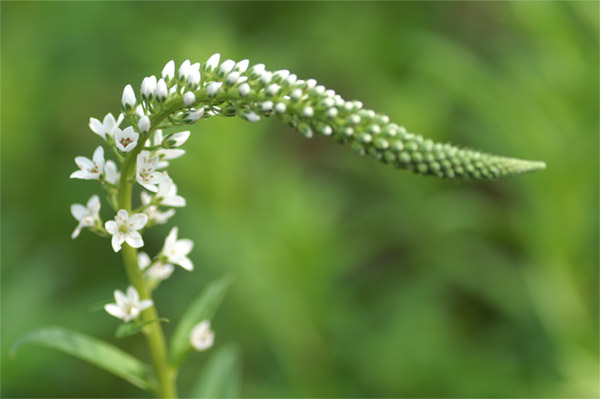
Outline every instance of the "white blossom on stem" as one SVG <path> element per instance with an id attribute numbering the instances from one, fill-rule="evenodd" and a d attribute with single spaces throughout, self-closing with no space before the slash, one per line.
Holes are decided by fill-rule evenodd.
<path id="1" fill-rule="evenodd" d="M 79 223 L 73 232 L 71 238 L 74 239 L 78 237 L 83 227 L 94 227 L 99 220 L 100 201 L 98 195 L 93 195 L 87 202 L 86 206 L 79 204 L 75 204 L 71 205 L 71 212 L 74 217 Z"/>
<path id="2" fill-rule="evenodd" d="M 175 63 L 173 60 L 169 60 L 163 69 L 161 75 L 163 79 L 167 82 L 171 81 L 174 77 L 175 71 Z"/>
<path id="3" fill-rule="evenodd" d="M 186 200 L 182 197 L 177 194 L 177 187 L 173 181 L 173 180 L 169 178 L 158 185 L 158 191 L 156 197 L 160 200 L 159 204 L 162 205 L 174 207 L 182 207 L 186 206 Z"/>
<path id="4" fill-rule="evenodd" d="M 156 76 L 152 75 L 152 76 L 144 78 L 142 82 L 140 91 L 143 99 L 147 101 L 151 101 L 154 97 L 156 92 L 157 80 Z"/>
<path id="5" fill-rule="evenodd" d="M 118 149 L 124 152 L 129 152 L 133 150 L 136 146 L 138 142 L 139 137 L 139 133 L 135 132 L 134 128 L 130 126 L 122 130 L 118 129 L 115 134 L 115 142 Z"/>
<path id="6" fill-rule="evenodd" d="M 159 282 L 168 279 L 174 271 L 174 266 L 170 264 L 159 261 L 152 261 L 148 255 L 144 252 L 140 252 L 138 255 L 138 263 L 142 271 L 144 271 L 144 275 L 146 279 L 155 281 Z"/>
<path id="7" fill-rule="evenodd" d="M 116 121 L 111 113 L 108 113 L 104 118 L 102 122 L 95 118 L 90 118 L 89 126 L 92 131 L 104 139 L 108 141 L 108 137 L 114 137 L 115 132 L 123 120 L 124 115 L 120 113 Z"/>
<path id="8" fill-rule="evenodd" d="M 133 286 L 129 286 L 126 294 L 119 290 L 115 290 L 114 293 L 115 303 L 105 305 L 105 309 L 109 314 L 126 322 L 133 320 L 140 316 L 141 312 L 153 305 L 153 301 L 149 299 L 142 300 L 140 301 L 138 292 Z"/>
<path id="9" fill-rule="evenodd" d="M 144 212 L 148 217 L 148 222 L 155 224 L 164 224 L 175 214 L 175 210 L 171 209 L 164 212 L 161 211 L 158 206 L 152 203 L 152 196 L 145 191 L 141 191 L 141 199 L 142 205 L 146 206 Z M 159 191 L 160 189 L 160 185 L 164 183 L 159 183 Z"/>
<path id="10" fill-rule="evenodd" d="M 191 272 L 194 268 L 191 261 L 187 256 L 191 251 L 193 247 L 193 242 L 188 239 L 177 239 L 178 231 L 178 227 L 173 227 L 167 237 L 161 254 L 166 258 L 168 263 L 176 264 Z"/>
<path id="11" fill-rule="evenodd" d="M 127 85 L 124 89 L 122 97 L 122 104 L 123 108 L 129 111 L 130 110 L 134 109 L 136 102 L 135 94 L 131 85 Z"/>
<path id="12" fill-rule="evenodd" d="M 156 98 L 160 103 L 164 102 L 167 98 L 169 94 L 169 91 L 167 86 L 165 80 L 161 78 L 158 82 L 157 84 L 156 91 Z"/>
<path id="13" fill-rule="evenodd" d="M 168 178 L 168 175 L 164 172 L 160 172 L 156 171 L 159 161 L 159 157 L 157 156 L 151 157 L 149 152 L 143 151 L 137 155 L 137 166 L 136 181 L 141 185 L 150 191 L 155 192 L 159 191 L 157 185 Z"/>
<path id="14" fill-rule="evenodd" d="M 125 242 L 134 248 L 139 248 L 143 246 L 143 240 L 141 234 L 137 231 L 145 226 L 148 220 L 148 216 L 142 213 L 134 214 L 130 216 L 126 210 L 122 209 L 118 211 L 115 220 L 106 221 L 105 226 L 107 232 L 113 236 L 111 242 L 113 248 L 115 252 L 120 251 L 122 244 Z"/>
<path id="15" fill-rule="evenodd" d="M 195 350 L 199 351 L 203 351 L 208 349 L 213 346 L 214 342 L 214 333 L 211 329 L 210 322 L 209 320 L 204 320 L 193 327 L 190 333 L 190 344 Z"/>
<path id="16" fill-rule="evenodd" d="M 75 157 L 75 162 L 80 169 L 80 170 L 73 172 L 70 176 L 70 178 L 75 178 L 89 180 L 99 180 L 103 172 L 105 163 L 104 156 L 104 151 L 102 146 L 98 146 L 94 152 L 92 160 L 82 156 Z"/>
<path id="17" fill-rule="evenodd" d="M 138 128 L 139 132 L 144 133 L 148 132 L 149 131 L 151 126 L 151 122 L 148 116 L 144 115 L 145 116 L 142 116 L 138 122 Z"/>
<path id="18" fill-rule="evenodd" d="M 104 167 L 105 178 L 106 182 L 107 182 L 111 184 L 116 185 L 119 180 L 120 176 L 120 174 L 118 171 L 116 164 L 111 160 L 107 160 Z"/>

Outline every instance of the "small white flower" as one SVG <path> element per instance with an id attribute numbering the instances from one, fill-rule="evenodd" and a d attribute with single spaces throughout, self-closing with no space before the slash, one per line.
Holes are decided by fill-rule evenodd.
<path id="1" fill-rule="evenodd" d="M 174 183 L 172 179 L 169 178 L 158 185 L 158 191 L 156 197 L 160 200 L 159 204 L 167 206 L 176 207 L 182 207 L 186 206 L 186 200 L 182 197 L 177 194 L 177 187 Z"/>
<path id="2" fill-rule="evenodd" d="M 272 101 L 264 101 L 259 104 L 259 110 L 262 112 L 269 112 L 273 110 L 273 107 L 274 105 Z"/>
<path id="3" fill-rule="evenodd" d="M 178 147 L 182 145 L 186 142 L 190 135 L 190 131 L 181 131 L 183 132 L 178 132 L 170 135 L 167 137 L 168 145 L 171 147 Z"/>
<path id="4" fill-rule="evenodd" d="M 156 97 L 159 102 L 164 102 L 167 98 L 169 94 L 168 88 L 164 79 L 161 78 L 157 83 L 156 90 L 155 95 L 156 93 Z"/>
<path id="5" fill-rule="evenodd" d="M 116 185 L 119 180 L 120 176 L 120 174 L 118 171 L 116 164 L 111 160 L 107 160 L 104 167 L 105 176 L 105 180 L 109 183 Z"/>
<path id="6" fill-rule="evenodd" d="M 148 217 L 149 223 L 158 224 L 164 224 L 175 214 L 175 210 L 170 209 L 165 212 L 160 211 L 159 207 L 156 205 L 149 205 L 152 201 L 152 196 L 145 191 L 142 191 L 141 198 L 142 204 L 148 207 L 143 211 Z"/>
<path id="7" fill-rule="evenodd" d="M 189 107 L 190 107 L 195 103 L 196 99 L 196 97 L 194 93 L 190 91 L 189 91 L 185 93 L 183 97 L 183 102 L 184 106 Z"/>
<path id="8" fill-rule="evenodd" d="M 168 175 L 164 172 L 157 172 L 156 170 L 158 166 L 159 158 L 158 156 L 150 157 L 150 154 L 146 151 L 141 151 L 143 152 L 137 155 L 137 169 L 136 178 L 137 182 L 150 191 L 157 192 L 158 190 L 157 184 L 167 179 Z"/>
<path id="9" fill-rule="evenodd" d="M 102 147 L 98 146 L 94 152 L 92 160 L 82 156 L 75 157 L 75 162 L 80 169 L 80 170 L 73 172 L 70 176 L 70 178 L 75 178 L 89 180 L 99 180 L 102 173 L 103 173 L 105 161 L 104 158 L 104 151 Z"/>
<path id="10" fill-rule="evenodd" d="M 241 112 L 240 116 L 244 119 L 249 122 L 257 122 L 260 120 L 260 116 L 256 113 L 253 111 L 245 110 Z"/>
<path id="11" fill-rule="evenodd" d="M 274 83 L 272 84 L 270 84 L 265 91 L 267 96 L 275 96 L 278 92 L 280 88 L 280 87 L 278 84 Z"/>
<path id="12" fill-rule="evenodd" d="M 151 122 L 148 116 L 144 115 L 145 116 L 142 116 L 138 122 L 138 129 L 141 133 L 145 133 L 149 131 L 151 126 Z"/>
<path id="13" fill-rule="evenodd" d="M 204 116 L 205 111 L 204 107 L 200 108 L 199 108 L 192 111 L 187 111 L 184 115 L 184 121 L 188 123 L 193 123 L 200 119 Z"/>
<path id="14" fill-rule="evenodd" d="M 240 77 L 240 72 L 234 71 L 233 71 L 226 76 L 225 81 L 226 85 L 231 86 L 238 82 L 237 81 Z"/>
<path id="15" fill-rule="evenodd" d="M 174 78 L 175 70 L 175 62 L 171 59 L 165 66 L 162 71 L 161 75 L 164 80 L 168 82 L 172 80 Z"/>
<path id="16" fill-rule="evenodd" d="M 178 227 L 173 227 L 167 237 L 163 248 L 162 253 L 166 258 L 168 263 L 171 263 L 179 265 L 187 270 L 192 271 L 194 267 L 191 261 L 187 256 L 191 251 L 193 247 L 193 242 L 188 239 L 177 239 L 178 231 Z"/>
<path id="17" fill-rule="evenodd" d="M 285 80 L 287 85 L 291 86 L 295 84 L 297 81 L 297 75 L 293 74 L 292 74 L 288 76 L 286 80 Z"/>
<path id="18" fill-rule="evenodd" d="M 134 131 L 133 127 L 129 126 L 123 130 L 118 129 L 115 134 L 115 142 L 118 149 L 124 152 L 129 152 L 133 150 L 136 146 L 138 142 L 139 137 L 139 133 Z"/>
<path id="19" fill-rule="evenodd" d="M 127 85 L 124 89 L 122 97 L 122 104 L 123 108 L 129 111 L 130 110 L 134 109 L 136 102 L 135 94 L 131 85 Z"/>
<path id="20" fill-rule="evenodd" d="M 149 256 L 143 252 L 138 253 L 138 261 L 140 269 L 144 271 L 144 276 L 149 280 L 160 281 L 168 279 L 171 275 L 175 269 L 173 265 L 164 263 L 160 261 L 156 261 L 153 263 Z"/>
<path id="21" fill-rule="evenodd" d="M 188 130 L 170 135 L 167 140 L 167 144 L 169 148 L 163 148 L 156 150 L 155 154 L 158 156 L 160 161 L 163 161 L 175 159 L 185 154 L 185 150 L 181 149 L 173 149 L 173 147 L 177 147 L 181 145 L 186 141 L 190 134 Z M 153 144 L 155 147 L 159 147 L 163 145 L 163 137 L 162 130 L 156 130 L 154 134 L 153 140 Z M 145 145 L 150 146 L 149 141 Z M 159 165 L 157 168 L 161 167 L 159 161 Z"/>
<path id="22" fill-rule="evenodd" d="M 203 351 L 208 349 L 213 346 L 214 342 L 214 332 L 211 330 L 210 321 L 204 320 L 193 327 L 190 333 L 190 344 L 195 350 L 199 351 Z"/>
<path id="23" fill-rule="evenodd" d="M 308 106 L 306 106 L 302 111 L 302 116 L 309 118 L 313 116 L 314 115 L 314 111 L 312 107 Z"/>
<path id="24" fill-rule="evenodd" d="M 141 94 L 143 99 L 147 101 L 151 101 L 154 98 L 156 90 L 157 84 L 157 79 L 153 74 L 152 76 L 144 78 L 141 85 Z"/>
<path id="25" fill-rule="evenodd" d="M 272 79 L 272 72 L 268 71 L 263 71 L 263 72 L 260 77 L 260 82 L 264 85 L 266 85 L 270 83 Z"/>
<path id="26" fill-rule="evenodd" d="M 303 96 L 303 92 L 300 88 L 296 88 L 291 92 L 290 97 L 293 101 L 297 101 Z"/>
<path id="27" fill-rule="evenodd" d="M 118 129 L 120 124 L 123 120 L 124 115 L 120 113 L 116 121 L 111 113 L 108 113 L 104 118 L 102 124 L 98 119 L 90 118 L 89 126 L 92 131 L 101 137 L 106 140 L 110 137 L 114 137 L 115 130 Z"/>
<path id="28" fill-rule="evenodd" d="M 265 70 L 265 65 L 263 64 L 256 64 L 252 66 L 249 71 L 249 74 L 251 78 L 256 78 L 260 77 Z"/>
<path id="29" fill-rule="evenodd" d="M 274 110 L 275 108 L 275 112 L 280 113 L 285 113 L 285 112 L 287 108 L 285 103 L 281 102 L 280 102 L 276 104 Z"/>
<path id="30" fill-rule="evenodd" d="M 337 108 L 333 107 L 327 111 L 327 117 L 329 118 L 333 118 L 337 117 L 338 113 L 339 112 Z"/>
<path id="31" fill-rule="evenodd" d="M 248 68 L 249 64 L 249 60 L 247 59 L 245 59 L 238 62 L 235 67 L 234 70 L 240 72 L 240 73 L 244 73 Z"/>
<path id="32" fill-rule="evenodd" d="M 189 89 L 194 90 L 199 87 L 198 86 L 201 80 L 200 65 L 199 63 L 195 63 L 191 65 L 189 69 L 188 74 L 186 81 L 186 85 Z"/>
<path id="33" fill-rule="evenodd" d="M 105 309 L 109 314 L 126 322 L 133 320 L 140 316 L 141 312 L 153 305 L 153 300 L 147 299 L 140 301 L 138 292 L 133 286 L 129 286 L 126 294 L 119 290 L 115 290 L 114 293 L 115 303 L 105 305 Z"/>
<path id="34" fill-rule="evenodd" d="M 215 97 L 222 85 L 222 82 L 210 82 L 207 87 L 206 89 L 208 97 Z"/>
<path id="35" fill-rule="evenodd" d="M 235 61 L 228 59 L 222 63 L 217 73 L 218 75 L 223 76 L 224 76 L 232 71 L 236 64 Z"/>
<path id="36" fill-rule="evenodd" d="M 220 59 L 220 55 L 219 53 L 215 53 L 208 59 L 204 66 L 205 71 L 210 72 L 214 71 L 217 67 L 219 64 Z"/>
<path id="37" fill-rule="evenodd" d="M 105 226 L 107 232 L 113 236 L 111 242 L 114 251 L 117 252 L 121 249 L 123 242 L 127 242 L 132 248 L 139 248 L 143 246 L 143 240 L 141 234 L 137 231 L 145 226 L 148 220 L 148 216 L 142 213 L 134 214 L 130 216 L 126 210 L 122 209 L 118 211 L 115 220 L 106 221 Z"/>
<path id="38" fill-rule="evenodd" d="M 288 70 L 279 70 L 275 72 L 273 76 L 276 81 L 285 81 L 288 77 L 290 75 L 290 71 Z"/>
<path id="39" fill-rule="evenodd" d="M 191 65 L 190 60 L 185 60 L 180 66 L 178 70 L 178 74 L 177 75 L 178 81 L 183 82 L 185 82 L 189 76 L 190 70 Z"/>
<path id="40" fill-rule="evenodd" d="M 241 97 L 246 97 L 250 93 L 251 89 L 250 85 L 247 83 L 243 83 L 243 84 L 239 86 L 239 93 Z"/>
<path id="41" fill-rule="evenodd" d="M 93 195 L 87 202 L 86 206 L 79 204 L 75 204 L 71 205 L 71 212 L 74 217 L 79 223 L 76 228 L 73 232 L 71 238 L 74 239 L 78 237 L 83 227 L 91 227 L 96 225 L 96 223 L 99 219 L 100 201 L 98 195 Z"/>

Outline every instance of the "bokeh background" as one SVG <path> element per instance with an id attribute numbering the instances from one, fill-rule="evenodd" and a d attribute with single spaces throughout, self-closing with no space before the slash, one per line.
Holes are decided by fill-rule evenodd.
<path id="1" fill-rule="evenodd" d="M 192 275 L 180 269 L 155 293 L 160 313 L 176 321 L 190 301 L 210 280 L 233 272 L 237 280 L 213 322 L 219 346 L 235 341 L 243 354 L 243 397 L 598 397 L 598 25 L 599 5 L 595 2 L 410 2 L 378 3 L 302 2 L 2 2 L 1 38 L 2 118 L 2 397 L 144 397 L 144 393 L 105 372 L 53 350 L 31 346 L 22 349 L 16 359 L 9 359 L 9 348 L 24 332 L 42 325 L 60 325 L 98 336 L 145 357 L 143 337 L 113 338 L 117 321 L 99 309 L 115 289 L 127 286 L 120 258 L 106 241 L 86 232 L 74 242 L 69 237 L 76 224 L 68 205 L 85 202 L 99 188 L 91 182 L 69 180 L 76 155 L 90 156 L 100 139 L 88 130 L 88 118 L 118 112 L 122 88 L 129 82 L 136 88 L 145 75 L 158 74 L 168 59 L 202 61 L 216 51 L 229 58 L 264 62 L 271 70 L 286 68 L 304 78 L 313 78 L 349 99 L 356 99 L 424 136 L 500 154 L 548 162 L 547 171 L 490 183 L 459 183 L 415 176 L 361 157 L 323 137 L 306 140 L 274 119 L 251 125 L 239 119 L 214 118 L 194 125 L 185 157 L 173 162 L 170 172 L 189 204 L 173 218 L 183 236 L 196 241 L 192 257 L 197 269 Z M 184 394 L 211 352 L 190 357 L 179 380 Z M 162 226 L 147 233 L 147 249 L 157 252 L 170 226 Z"/>

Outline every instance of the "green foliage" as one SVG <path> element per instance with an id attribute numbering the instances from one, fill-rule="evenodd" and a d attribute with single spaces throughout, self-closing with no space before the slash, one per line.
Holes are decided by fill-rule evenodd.
<path id="1" fill-rule="evenodd" d="M 189 339 L 192 328 L 198 323 L 204 320 L 210 320 L 214 315 L 224 298 L 227 291 L 233 280 L 232 275 L 227 275 L 211 283 L 192 301 L 184 314 L 181 318 L 174 332 L 170 346 L 170 352 L 172 365 L 179 366 L 190 349 Z"/>
<path id="2" fill-rule="evenodd" d="M 186 397 L 195 398 L 235 398 L 240 397 L 241 367 L 239 350 L 236 346 L 229 344 L 218 349 L 211 357 L 198 376 L 197 381 L 189 395 Z"/>
<path id="3" fill-rule="evenodd" d="M 44 327 L 28 333 L 16 342 L 11 351 L 14 355 L 22 345 L 34 343 L 58 350 L 95 365 L 120 377 L 143 390 L 156 391 L 156 382 L 150 367 L 139 360 L 118 348 L 92 337 L 60 327 Z"/>

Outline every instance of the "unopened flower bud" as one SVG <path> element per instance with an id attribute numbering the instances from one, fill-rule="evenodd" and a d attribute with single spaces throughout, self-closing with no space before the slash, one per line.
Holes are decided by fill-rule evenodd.
<path id="1" fill-rule="evenodd" d="M 207 87 L 206 89 L 208 97 L 215 97 L 217 94 L 222 85 L 222 82 L 211 82 Z"/>
<path id="2" fill-rule="evenodd" d="M 247 83 L 243 83 L 243 84 L 239 86 L 239 93 L 241 97 L 246 97 L 250 93 L 251 89 L 250 85 Z"/>
<path id="3" fill-rule="evenodd" d="M 204 71 L 208 72 L 212 72 L 216 69 L 219 64 L 220 59 L 220 55 L 219 53 L 215 53 L 210 57 L 204 65 Z"/>
<path id="4" fill-rule="evenodd" d="M 169 82 L 174 79 L 175 69 L 175 62 L 171 59 L 165 66 L 162 71 L 161 77 L 167 82 Z"/>
<path id="5" fill-rule="evenodd" d="M 157 81 L 156 77 L 154 75 L 149 77 L 144 78 L 142 82 L 140 91 L 141 91 L 142 98 L 146 101 L 150 102 L 154 98 L 156 89 Z"/>
<path id="6" fill-rule="evenodd" d="M 225 84 L 228 86 L 233 86 L 238 80 L 240 76 L 240 72 L 234 71 L 230 73 L 227 76 L 225 80 Z"/>
<path id="7" fill-rule="evenodd" d="M 191 64 L 189 60 L 185 60 L 181 65 L 178 71 L 177 77 L 179 82 L 181 83 L 185 83 L 190 73 L 190 70 Z"/>
<path id="8" fill-rule="evenodd" d="M 250 78 L 255 79 L 261 76 L 262 74 L 265 70 L 265 65 L 263 64 L 255 64 L 250 68 L 249 73 Z"/>
<path id="9" fill-rule="evenodd" d="M 196 97 L 194 93 L 190 91 L 189 91 L 185 93 L 183 97 L 183 103 L 186 107 L 190 107 L 191 106 L 195 103 L 196 99 Z"/>
<path id="10" fill-rule="evenodd" d="M 233 71 L 241 72 L 239 73 L 244 73 L 248 68 L 249 64 L 249 60 L 247 59 L 246 59 L 239 61 L 236 65 Z"/>
<path id="11" fill-rule="evenodd" d="M 139 132 L 144 133 L 148 132 L 151 126 L 151 124 L 150 120 L 148 116 L 144 115 L 145 116 L 142 116 L 138 122 L 138 128 Z"/>
<path id="12" fill-rule="evenodd" d="M 165 80 L 161 78 L 157 83 L 155 93 L 157 101 L 162 103 L 163 102 L 167 99 L 169 92 L 168 94 L 168 89 Z"/>
<path id="13" fill-rule="evenodd" d="M 127 85 L 124 89 L 122 97 L 122 105 L 125 110 L 129 111 L 135 108 L 136 102 L 135 94 L 131 85 Z"/>
<path id="14" fill-rule="evenodd" d="M 218 76 L 224 76 L 230 72 L 232 71 L 236 64 L 235 61 L 228 59 L 222 63 L 217 73 Z"/>
<path id="15" fill-rule="evenodd" d="M 287 108 L 285 103 L 281 102 L 280 102 L 276 104 L 274 108 L 275 112 L 282 114 L 285 113 L 285 112 Z"/>

